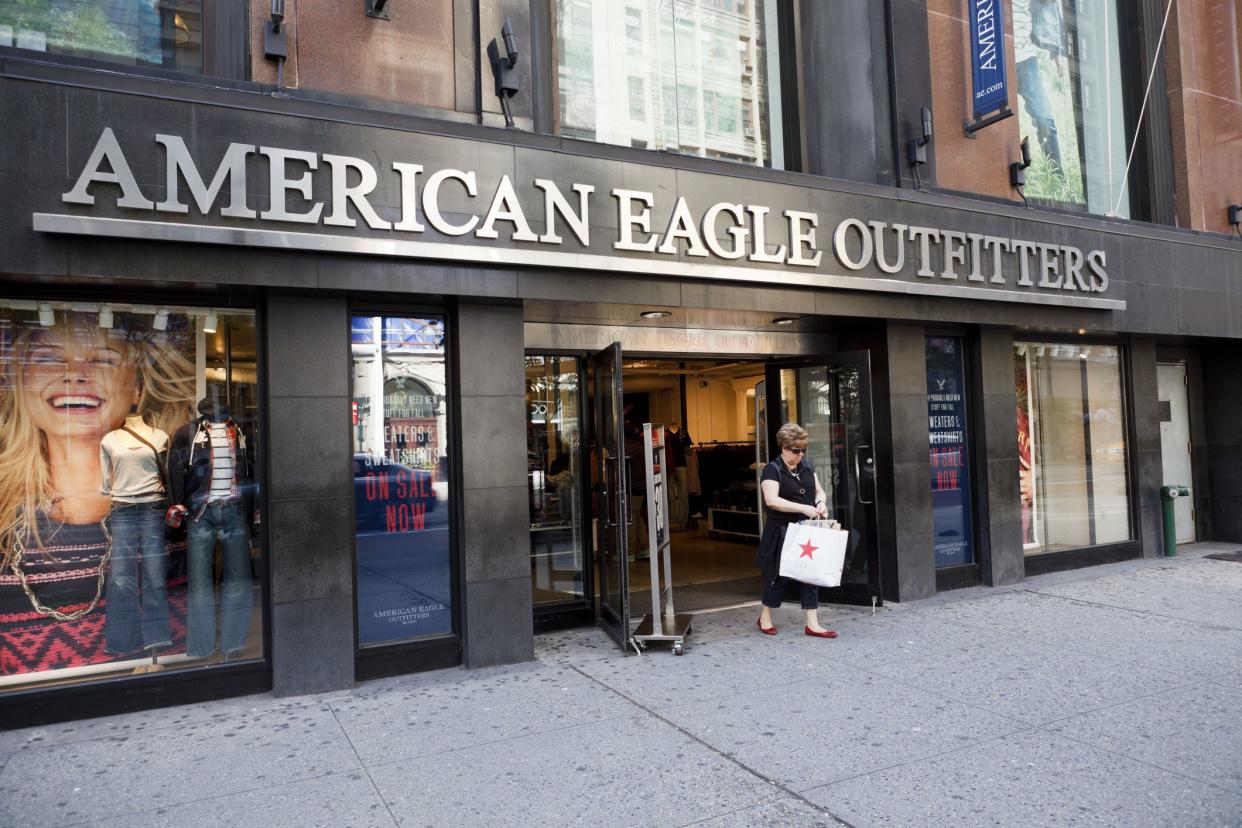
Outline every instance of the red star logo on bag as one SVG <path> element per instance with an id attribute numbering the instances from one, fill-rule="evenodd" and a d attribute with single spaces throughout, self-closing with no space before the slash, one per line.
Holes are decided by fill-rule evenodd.
<path id="1" fill-rule="evenodd" d="M 799 558 L 810 558 L 813 560 L 812 552 L 818 548 L 812 545 L 809 540 L 800 546 L 803 551 Z"/>

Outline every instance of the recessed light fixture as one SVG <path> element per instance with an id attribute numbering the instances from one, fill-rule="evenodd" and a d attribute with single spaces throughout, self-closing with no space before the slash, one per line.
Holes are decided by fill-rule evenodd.
<path id="1" fill-rule="evenodd" d="M 39 321 L 41 326 L 50 327 L 55 324 L 55 315 L 52 306 L 48 303 L 40 303 L 38 307 Z"/>
<path id="2" fill-rule="evenodd" d="M 793 317 L 779 317 L 772 320 L 772 324 L 783 326 L 789 326 L 797 323 L 798 319 Z"/>
<path id="3" fill-rule="evenodd" d="M 640 317 L 647 319 L 656 319 L 668 317 L 672 315 L 670 311 L 645 311 L 640 313 Z"/>
<path id="4" fill-rule="evenodd" d="M 168 318 L 168 311 L 164 308 L 161 307 L 156 310 L 152 324 L 154 329 L 162 331 L 167 330 Z"/>
<path id="5" fill-rule="evenodd" d="M 203 326 L 203 331 L 206 333 L 215 333 L 218 326 L 218 321 L 216 312 L 212 310 L 207 313 Z"/>
<path id="6" fill-rule="evenodd" d="M 111 329 L 114 324 L 114 320 L 113 311 L 110 305 L 104 304 L 99 311 L 98 326 L 104 329 Z"/>

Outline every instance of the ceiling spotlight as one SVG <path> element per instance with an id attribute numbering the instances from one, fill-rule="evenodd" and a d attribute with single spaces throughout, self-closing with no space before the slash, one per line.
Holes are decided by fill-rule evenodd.
<path id="1" fill-rule="evenodd" d="M 791 317 L 779 317 L 772 320 L 772 324 L 783 326 L 789 326 L 797 323 L 797 318 Z"/>
<path id="2" fill-rule="evenodd" d="M 645 311 L 640 313 L 640 317 L 646 319 L 659 319 L 668 317 L 672 315 L 670 311 Z"/>
<path id="3" fill-rule="evenodd" d="M 217 329 L 217 315 L 215 311 L 211 309 L 208 313 L 203 324 L 203 331 L 206 333 L 215 333 Z"/>
<path id="4" fill-rule="evenodd" d="M 40 326 L 49 327 L 55 325 L 55 315 L 52 306 L 48 303 L 40 303 L 38 307 L 39 320 Z"/>
<path id="5" fill-rule="evenodd" d="M 101 308 L 99 312 L 98 324 L 100 328 L 107 329 L 111 329 L 114 324 L 114 318 L 113 311 L 110 305 L 105 304 Z"/>
<path id="6" fill-rule="evenodd" d="M 153 321 L 153 325 L 154 329 L 162 331 L 167 330 L 168 320 L 168 312 L 165 308 L 161 307 L 156 310 Z"/>

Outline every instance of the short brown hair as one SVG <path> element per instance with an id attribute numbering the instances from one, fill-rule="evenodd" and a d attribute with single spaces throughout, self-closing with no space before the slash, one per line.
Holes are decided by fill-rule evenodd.
<path id="1" fill-rule="evenodd" d="M 809 438 L 806 430 L 798 424 L 791 422 L 781 425 L 776 434 L 776 440 L 779 448 L 783 450 L 787 448 L 796 447 L 798 443 L 805 445 Z"/>

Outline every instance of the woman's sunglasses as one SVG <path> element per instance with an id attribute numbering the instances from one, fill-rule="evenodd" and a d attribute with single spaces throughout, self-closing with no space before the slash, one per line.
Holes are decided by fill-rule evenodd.
<path id="1" fill-rule="evenodd" d="M 802 448 L 786 448 L 785 450 L 795 454 L 802 455 L 808 450 L 804 447 Z"/>

